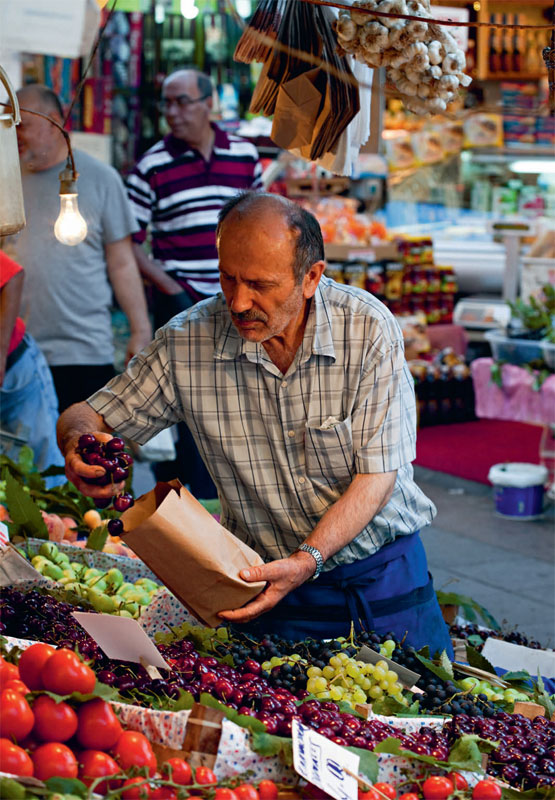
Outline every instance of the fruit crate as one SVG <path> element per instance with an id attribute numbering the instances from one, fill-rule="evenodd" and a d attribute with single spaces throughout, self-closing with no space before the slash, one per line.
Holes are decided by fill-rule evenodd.
<path id="1" fill-rule="evenodd" d="M 71 560 L 92 567 L 106 571 L 114 567 L 119 569 L 122 573 L 125 581 L 134 582 L 141 578 L 147 578 L 160 585 L 159 579 L 151 571 L 146 564 L 138 559 L 133 559 L 127 557 L 79 547 L 63 543 L 55 543 L 59 550 L 66 553 Z M 29 537 L 24 546 L 33 555 L 37 554 L 41 546 L 46 540 Z"/>
<path id="2" fill-rule="evenodd" d="M 555 371 L 555 344 L 543 341 L 528 339 L 508 338 L 502 330 L 486 331 L 484 335 L 491 347 L 493 358 L 497 361 L 502 361 L 516 365 L 523 365 L 535 360 L 544 360 L 550 369 Z"/>

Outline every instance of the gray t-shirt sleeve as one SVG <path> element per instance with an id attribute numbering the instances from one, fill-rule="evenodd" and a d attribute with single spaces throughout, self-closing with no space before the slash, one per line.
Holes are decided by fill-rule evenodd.
<path id="1" fill-rule="evenodd" d="M 101 219 L 105 243 L 110 244 L 125 238 L 139 230 L 139 226 L 132 211 L 124 185 L 116 171 L 111 169 L 110 178 L 106 183 L 106 187 Z"/>

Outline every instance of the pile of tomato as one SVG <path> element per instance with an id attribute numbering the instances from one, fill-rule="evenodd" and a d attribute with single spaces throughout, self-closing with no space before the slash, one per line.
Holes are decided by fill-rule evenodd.
<path id="1" fill-rule="evenodd" d="M 374 784 L 368 791 L 359 790 L 359 800 L 449 800 L 449 798 L 468 798 L 472 800 L 499 800 L 502 796 L 502 791 L 499 785 L 492 779 L 481 780 L 470 790 L 467 781 L 460 773 L 452 772 L 445 776 L 434 775 L 421 779 L 410 791 L 398 790 L 390 784 L 383 782 Z"/>
<path id="2" fill-rule="evenodd" d="M 91 696 L 97 683 L 94 673 L 72 650 L 55 648 L 38 642 L 23 652 L 17 666 L 0 658 L 0 762 L 3 771 L 21 777 L 34 777 L 43 781 L 53 778 L 78 778 L 100 795 L 118 788 L 123 799 L 178 800 L 179 787 L 187 787 L 187 793 L 198 793 L 205 787 L 217 784 L 217 778 L 210 768 L 202 766 L 193 771 L 186 761 L 178 757 L 170 758 L 162 764 L 159 771 L 155 754 L 148 739 L 139 732 L 124 730 L 111 705 L 100 697 Z M 250 784 L 240 784 L 232 789 L 221 787 L 215 789 L 215 800 L 277 800 L 277 786 L 271 781 L 262 781 L 256 788 Z M 50 693 L 69 699 L 53 698 Z"/>

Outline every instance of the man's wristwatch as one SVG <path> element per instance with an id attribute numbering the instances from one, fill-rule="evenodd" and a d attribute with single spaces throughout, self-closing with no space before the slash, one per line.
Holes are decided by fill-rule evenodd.
<path id="1" fill-rule="evenodd" d="M 310 545 L 304 543 L 297 547 L 297 551 L 301 551 L 309 553 L 316 561 L 316 570 L 310 580 L 314 581 L 318 578 L 321 572 L 324 565 L 324 561 L 321 552 L 316 548 Z"/>

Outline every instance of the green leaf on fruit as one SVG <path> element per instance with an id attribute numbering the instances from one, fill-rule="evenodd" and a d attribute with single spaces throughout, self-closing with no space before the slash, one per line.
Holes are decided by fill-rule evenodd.
<path id="1" fill-rule="evenodd" d="M 68 778 L 53 777 L 46 780 L 45 783 L 49 791 L 55 793 L 62 795 L 74 795 L 85 798 L 88 790 L 86 785 L 78 779 Z"/>
<path id="2" fill-rule="evenodd" d="M 33 470 L 34 466 L 34 454 L 32 448 L 27 445 L 23 445 L 20 449 L 18 457 L 18 465 L 23 473 L 28 474 Z"/>
<path id="3" fill-rule="evenodd" d="M 49 539 L 48 530 L 37 505 L 28 493 L 24 491 L 22 486 L 6 469 L 5 473 L 6 489 L 6 505 L 13 524 L 18 526 L 18 531 L 23 534 L 41 539 Z"/>
<path id="4" fill-rule="evenodd" d="M 548 786 L 543 786 L 527 790 L 524 791 L 509 787 L 502 787 L 502 800 L 544 800 L 554 800 L 553 788 Z"/>
<path id="5" fill-rule="evenodd" d="M 480 616 L 487 626 L 497 631 L 500 631 L 500 625 L 490 613 L 489 611 L 476 601 L 468 596 L 452 592 L 436 591 L 436 595 L 440 605 L 452 605 L 459 606 L 464 612 L 466 619 L 472 622 L 477 622 Z"/>
<path id="6" fill-rule="evenodd" d="M 481 771 L 482 753 L 490 752 L 495 749 L 497 745 L 476 735 L 468 734 L 460 738 L 452 747 L 448 758 L 448 762 L 453 769 L 457 769 L 473 771 Z"/>
<path id="7" fill-rule="evenodd" d="M 532 678 L 529 672 L 525 670 L 521 670 L 517 671 L 509 671 L 505 673 L 501 676 L 504 681 L 510 682 L 531 681 Z"/>
<path id="8" fill-rule="evenodd" d="M 538 669 L 538 677 L 533 696 L 532 701 L 540 705 L 545 709 L 547 718 L 551 719 L 555 713 L 555 704 L 549 694 L 546 692 L 543 680 Z"/>
<path id="9" fill-rule="evenodd" d="M 484 641 L 481 636 L 476 634 L 471 634 L 473 635 L 468 636 L 466 640 L 466 641 L 474 647 L 480 646 L 484 644 Z"/>
<path id="10" fill-rule="evenodd" d="M 409 706 L 403 704 L 391 696 L 385 696 L 373 701 L 372 706 L 372 712 L 386 716 L 394 716 L 409 717 L 418 716 L 419 712 L 419 701 L 417 700 Z"/>
<path id="11" fill-rule="evenodd" d="M 266 732 L 266 727 L 263 722 L 253 717 L 246 715 L 239 715 L 237 711 L 229 707 L 217 700 L 208 693 L 202 693 L 199 702 L 203 705 L 218 710 L 228 719 L 241 727 L 247 727 L 253 732 Z M 248 719 L 246 724 L 244 719 Z"/>
<path id="12" fill-rule="evenodd" d="M 275 736 L 266 732 L 253 731 L 251 735 L 251 746 L 252 750 L 262 756 L 267 757 L 278 756 L 286 765 L 291 766 L 293 763 L 293 757 L 292 742 L 291 738 Z"/>
<path id="13" fill-rule="evenodd" d="M 193 696 L 190 692 L 181 689 L 179 695 L 172 704 L 171 709 L 172 711 L 191 710 L 195 702 L 195 698 Z"/>
<path id="14" fill-rule="evenodd" d="M 348 746 L 344 749 L 347 749 L 360 757 L 358 772 L 371 783 L 377 782 L 379 766 L 378 758 L 374 753 L 362 748 Z"/>
<path id="15" fill-rule="evenodd" d="M 358 711 L 352 704 L 344 700 L 341 700 L 337 702 L 338 707 L 341 712 L 353 715 L 358 717 L 362 719 L 366 719 L 366 716 Z M 305 703 L 308 699 L 310 698 L 305 698 Z"/>
<path id="16" fill-rule="evenodd" d="M 65 474 L 65 467 L 52 465 L 40 473 L 43 478 L 48 477 L 60 476 Z"/>
<path id="17" fill-rule="evenodd" d="M 438 665 L 428 658 L 426 658 L 418 653 L 416 653 L 416 656 L 420 662 L 438 677 L 439 677 L 444 681 L 448 681 L 453 680 L 453 671 L 451 663 L 449 661 L 449 669 L 447 669 L 442 665 Z"/>
<path id="18" fill-rule="evenodd" d="M 469 644 L 466 644 L 466 655 L 468 664 L 473 667 L 480 669 L 496 676 L 495 668 L 485 657 Z"/>
<path id="19" fill-rule="evenodd" d="M 92 530 L 87 539 L 86 547 L 91 550 L 102 551 L 107 540 L 108 534 L 108 530 L 106 525 L 100 525 Z"/>
<path id="20" fill-rule="evenodd" d="M 445 672 L 449 675 L 451 680 L 454 678 L 453 671 L 453 666 L 444 649 L 440 655 L 439 659 L 440 665 Z"/>

